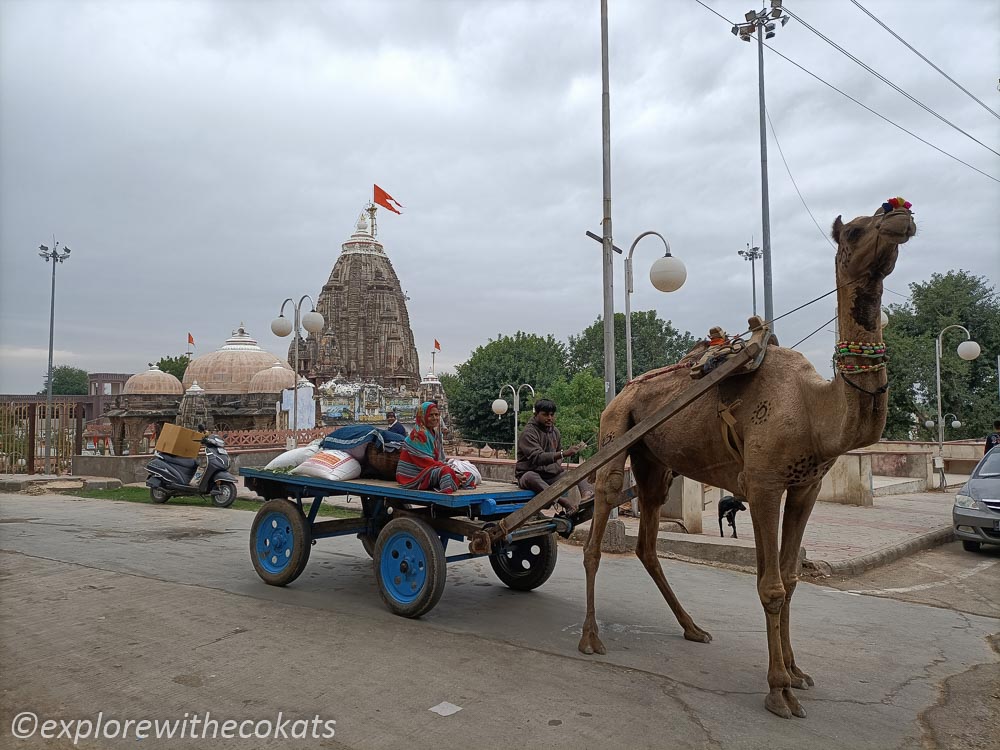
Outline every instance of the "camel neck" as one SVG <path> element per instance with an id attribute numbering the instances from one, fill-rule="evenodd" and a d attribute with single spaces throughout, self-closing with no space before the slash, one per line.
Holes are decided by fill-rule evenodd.
<path id="1" fill-rule="evenodd" d="M 836 452 L 844 452 L 876 442 L 881 435 L 887 410 L 887 395 L 884 388 L 887 384 L 887 370 L 882 368 L 875 371 L 865 371 L 846 374 L 835 372 L 833 384 L 837 400 L 842 404 L 841 417 L 845 421 L 842 432 L 843 444 L 836 447 Z M 882 343 L 881 315 L 882 281 L 865 278 L 846 285 L 838 272 L 838 341 L 877 344 Z M 884 360 L 849 357 L 839 360 L 845 364 L 860 365 L 877 364 Z"/>

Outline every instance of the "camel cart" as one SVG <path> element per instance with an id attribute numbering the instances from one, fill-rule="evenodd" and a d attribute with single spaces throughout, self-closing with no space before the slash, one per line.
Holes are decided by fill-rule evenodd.
<path id="1" fill-rule="evenodd" d="M 555 569 L 558 549 L 556 534 L 567 538 L 575 527 L 593 517 L 593 500 L 583 503 L 574 515 L 549 517 L 540 512 L 585 477 L 607 463 L 720 382 L 753 361 L 760 347 L 753 341 L 655 413 L 599 449 L 593 457 L 563 473 L 557 482 L 537 495 L 506 483 L 486 481 L 475 489 L 446 494 L 404 489 L 395 482 L 371 479 L 332 481 L 249 468 L 239 470 L 248 487 L 267 499 L 255 516 L 250 535 L 250 550 L 253 567 L 264 582 L 281 587 L 295 580 L 306 567 L 312 543 L 321 538 L 356 534 L 372 559 L 379 593 L 390 612 L 414 619 L 434 608 L 445 588 L 446 564 L 486 556 L 499 579 L 511 589 L 526 591 L 540 587 Z M 334 496 L 355 496 L 361 498 L 361 517 L 317 521 L 321 499 Z M 446 548 L 450 542 L 468 542 L 468 552 L 449 555 Z M 630 498 L 625 492 L 616 500 L 619 505 Z"/>

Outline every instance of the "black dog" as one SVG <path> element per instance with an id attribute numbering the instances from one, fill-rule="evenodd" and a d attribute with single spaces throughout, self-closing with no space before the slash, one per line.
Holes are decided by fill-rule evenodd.
<path id="1" fill-rule="evenodd" d="M 718 507 L 720 536 L 724 538 L 723 525 L 723 518 L 725 517 L 733 531 L 732 538 L 738 538 L 735 523 L 737 512 L 746 510 L 743 500 L 730 496 L 725 496 L 720 499 Z"/>

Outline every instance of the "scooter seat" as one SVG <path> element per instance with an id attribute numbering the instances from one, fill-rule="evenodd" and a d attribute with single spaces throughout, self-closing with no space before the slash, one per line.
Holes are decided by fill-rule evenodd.
<path id="1" fill-rule="evenodd" d="M 179 467 L 188 469 L 197 467 L 198 463 L 197 460 L 160 453 L 157 457 L 165 462 Z"/>

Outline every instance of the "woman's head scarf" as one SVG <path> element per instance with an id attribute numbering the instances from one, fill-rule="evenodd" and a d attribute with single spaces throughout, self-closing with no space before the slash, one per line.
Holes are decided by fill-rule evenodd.
<path id="1" fill-rule="evenodd" d="M 424 402 L 418 408 L 415 415 L 416 427 L 405 440 L 407 448 L 412 452 L 440 461 L 444 461 L 444 449 L 442 436 L 439 429 L 433 432 L 427 425 L 427 417 L 432 409 L 438 412 L 438 406 L 433 402 Z"/>

